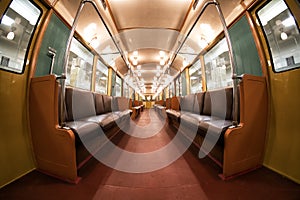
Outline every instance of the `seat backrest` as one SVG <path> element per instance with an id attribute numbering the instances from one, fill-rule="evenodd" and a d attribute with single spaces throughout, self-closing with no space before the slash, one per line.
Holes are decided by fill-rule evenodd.
<path id="1" fill-rule="evenodd" d="M 195 96 L 194 94 L 191 94 L 181 97 L 181 101 L 180 103 L 182 112 L 183 111 L 193 112 L 194 108 L 194 104 Z"/>
<path id="2" fill-rule="evenodd" d="M 134 102 L 134 106 L 139 106 L 139 101 L 138 100 L 134 100 L 133 104 Z"/>
<path id="3" fill-rule="evenodd" d="M 174 96 L 171 98 L 171 109 L 174 110 L 179 111 L 180 109 L 180 97 Z"/>
<path id="4" fill-rule="evenodd" d="M 95 103 L 96 114 L 99 115 L 105 113 L 105 110 L 103 101 L 103 97 L 102 97 L 103 95 L 99 93 L 94 93 L 94 97 Z"/>
<path id="5" fill-rule="evenodd" d="M 170 109 L 171 107 L 171 98 L 166 98 L 166 109 Z"/>
<path id="6" fill-rule="evenodd" d="M 113 97 L 111 96 L 106 95 L 102 95 L 103 100 L 104 110 L 105 113 L 112 112 L 112 101 Z"/>
<path id="7" fill-rule="evenodd" d="M 232 120 L 232 116 L 233 98 L 233 89 L 234 88 L 230 87 L 229 88 L 225 88 L 211 91 L 207 91 L 205 94 L 204 100 L 203 113 L 205 115 L 215 116 L 224 119 L 228 120 Z"/>
<path id="8" fill-rule="evenodd" d="M 95 105 L 94 101 L 94 97 L 92 92 L 83 90 L 80 89 L 67 87 L 66 90 L 66 103 L 67 115 L 68 121 L 78 120 L 84 118 L 97 115 L 96 114 Z"/>
<path id="9" fill-rule="evenodd" d="M 200 92 L 195 94 L 195 99 L 193 111 L 194 113 L 201 114 L 203 113 L 203 109 L 204 101 L 205 92 Z"/>
<path id="10" fill-rule="evenodd" d="M 113 111 L 118 111 L 116 110 L 120 111 L 124 111 L 128 109 L 129 109 L 129 102 L 130 104 L 129 98 L 123 97 L 115 97 L 114 99 L 116 102 L 116 109 L 113 109 Z"/>

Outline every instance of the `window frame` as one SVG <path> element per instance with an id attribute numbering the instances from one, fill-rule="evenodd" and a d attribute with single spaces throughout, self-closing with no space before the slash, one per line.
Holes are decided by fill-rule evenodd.
<path id="1" fill-rule="evenodd" d="M 26 0 L 29 2 L 36 8 L 40 11 L 39 17 L 38 17 L 35 25 L 34 26 L 26 47 L 26 51 L 24 56 L 23 59 L 23 63 L 22 67 L 20 71 L 12 70 L 11 70 L 4 68 L 0 67 L 0 70 L 19 75 L 24 74 L 26 66 L 28 65 L 28 62 L 27 62 L 29 54 L 31 49 L 32 43 L 34 37 L 36 33 L 37 28 L 44 13 L 43 10 L 38 4 L 31 0 Z M 5 16 L 12 3 L 15 0 L 12 0 L 7 7 L 3 13 L 3 14 L 0 21 L 2 23 L 3 16 Z"/>
<path id="2" fill-rule="evenodd" d="M 273 53 L 272 53 L 268 38 L 264 29 L 263 26 L 261 19 L 259 16 L 258 12 L 271 2 L 271 0 L 268 0 L 259 7 L 255 12 L 255 16 L 258 22 L 264 37 L 264 38 L 268 51 L 272 68 L 272 71 L 275 73 L 281 73 L 288 72 L 294 70 L 300 69 L 300 62 L 298 67 L 296 67 L 280 70 L 276 70 L 274 61 L 273 57 Z M 285 4 L 291 15 L 294 19 L 295 21 L 296 27 L 298 30 L 300 36 L 300 30 L 299 25 L 296 19 L 296 18 L 293 13 L 289 6 L 289 4 L 284 0 L 282 0 Z"/>

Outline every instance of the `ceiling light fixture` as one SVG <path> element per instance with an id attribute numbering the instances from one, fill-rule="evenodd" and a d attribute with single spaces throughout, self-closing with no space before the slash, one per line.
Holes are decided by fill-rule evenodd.
<path id="1" fill-rule="evenodd" d="M 133 54 L 134 58 L 137 58 L 138 56 L 138 51 L 134 51 Z"/>
<path id="2" fill-rule="evenodd" d="M 281 32 L 280 36 L 282 40 L 286 40 L 288 37 L 288 36 L 285 32 Z"/>
<path id="3" fill-rule="evenodd" d="M 11 27 L 11 31 L 7 34 L 7 39 L 9 40 L 13 40 L 15 37 L 15 33 L 13 32 L 17 29 L 15 27 Z"/>
<path id="4" fill-rule="evenodd" d="M 9 40 L 13 40 L 15 36 L 14 32 L 10 31 L 7 35 L 7 39 Z"/>
<path id="5" fill-rule="evenodd" d="M 137 65 L 138 64 L 138 60 L 136 59 L 135 58 L 132 62 L 133 65 Z"/>
<path id="6" fill-rule="evenodd" d="M 165 52 L 163 51 L 159 51 L 159 54 L 162 59 L 165 55 Z"/>

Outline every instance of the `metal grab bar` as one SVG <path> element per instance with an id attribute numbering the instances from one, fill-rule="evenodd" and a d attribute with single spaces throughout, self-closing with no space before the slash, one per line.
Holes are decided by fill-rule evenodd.
<path id="1" fill-rule="evenodd" d="M 126 62 L 123 55 L 121 50 L 118 45 L 103 19 L 98 8 L 96 3 L 92 0 L 82 0 L 77 11 L 74 19 L 69 37 L 67 43 L 67 47 L 65 52 L 63 68 L 63 72 L 61 76 L 59 76 L 61 80 L 61 84 L 60 107 L 60 126 L 61 128 L 65 126 L 65 122 L 64 120 L 66 111 L 65 108 L 65 92 L 66 82 L 65 84 L 67 72 L 67 67 L 69 59 L 69 55 L 71 44 L 78 22 L 81 13 L 83 8 L 86 3 L 91 3 L 92 5 L 95 9 L 102 22 L 110 36 L 112 40 L 119 52 L 121 56 L 125 63 L 127 63 Z"/>
<path id="2" fill-rule="evenodd" d="M 229 57 L 230 63 L 232 67 L 233 91 L 233 102 L 234 100 L 233 109 L 233 125 L 237 127 L 238 121 L 238 114 L 237 110 L 239 106 L 238 96 L 237 89 L 238 85 L 238 81 L 236 71 L 236 66 L 234 61 L 233 52 L 232 46 L 228 30 L 226 24 L 225 19 L 220 6 L 219 2 L 216 0 L 207 1 L 201 9 L 199 14 L 188 33 L 179 47 L 176 51 L 175 56 L 174 56 L 170 65 L 172 65 L 177 55 L 189 36 L 193 29 L 196 24 L 204 12 L 208 5 L 213 4 L 215 5 L 219 15 L 223 28 L 224 33 L 229 50 Z M 67 67 L 69 58 L 69 54 L 71 43 L 78 21 L 81 12 L 86 2 L 87 3 L 91 3 L 94 7 L 98 14 L 101 20 L 109 34 L 120 54 L 125 63 L 126 62 L 121 50 L 112 35 L 104 21 L 97 7 L 97 6 L 93 0 L 82 0 L 75 16 L 72 26 L 70 34 L 68 39 L 67 46 L 65 53 L 63 69 L 63 72 L 61 76 L 61 94 L 60 99 L 61 97 L 60 110 L 60 126 L 63 127 L 65 126 L 64 117 L 66 112 L 65 107 L 65 82 L 67 71 Z"/>
<path id="3" fill-rule="evenodd" d="M 238 109 L 239 105 L 238 94 L 238 79 L 234 77 L 238 77 L 237 75 L 237 71 L 236 66 L 234 60 L 233 50 L 231 41 L 228 29 L 227 30 L 226 22 L 219 3 L 217 0 L 213 0 L 214 3 L 218 12 L 223 28 L 224 33 L 228 47 L 229 51 L 229 57 L 230 63 L 232 67 L 232 71 L 233 87 L 233 123 L 232 121 L 233 126 L 237 126 L 238 124 Z"/>
<path id="4" fill-rule="evenodd" d="M 50 47 L 48 47 L 48 51 L 47 55 L 51 58 L 51 64 L 49 73 L 52 74 L 53 74 L 54 65 L 56 54 L 56 50 L 54 48 Z"/>
<path id="5" fill-rule="evenodd" d="M 238 124 L 238 110 L 239 104 L 237 88 L 238 88 L 238 81 L 239 77 L 236 72 L 237 71 L 236 66 L 234 60 L 233 51 L 231 41 L 224 16 L 219 3 L 217 0 L 206 1 L 205 3 L 202 7 L 198 16 L 182 42 L 176 51 L 175 56 L 174 56 L 170 65 L 172 65 L 176 57 L 180 50 L 183 46 L 191 32 L 206 9 L 209 5 L 213 4 L 215 5 L 221 21 L 223 28 L 224 33 L 228 47 L 229 51 L 229 60 L 232 67 L 233 90 L 233 118 L 233 123 L 232 121 L 233 126 L 237 126 Z"/>

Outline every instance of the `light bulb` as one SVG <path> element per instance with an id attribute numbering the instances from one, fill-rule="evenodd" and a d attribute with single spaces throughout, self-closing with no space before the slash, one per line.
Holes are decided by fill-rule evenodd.
<path id="1" fill-rule="evenodd" d="M 7 35 L 7 39 L 9 40 L 13 40 L 15 36 L 14 32 L 10 31 Z"/>
<path id="2" fill-rule="evenodd" d="M 280 36 L 282 40 L 286 40 L 288 37 L 286 33 L 284 32 L 282 32 Z"/>

